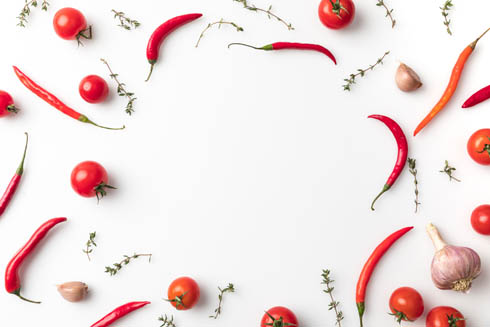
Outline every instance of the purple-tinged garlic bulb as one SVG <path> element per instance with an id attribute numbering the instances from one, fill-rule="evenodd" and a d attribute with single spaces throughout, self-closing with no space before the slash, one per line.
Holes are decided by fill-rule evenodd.
<path id="1" fill-rule="evenodd" d="M 444 242 L 436 227 L 430 222 L 426 228 L 429 235 L 436 249 L 436 252 L 433 259 L 431 269 L 432 280 L 437 288 L 445 290 L 449 289 L 467 293 L 471 287 L 473 280 L 478 277 L 481 271 L 481 263 L 479 255 L 473 250 L 469 248 L 450 245 Z"/>

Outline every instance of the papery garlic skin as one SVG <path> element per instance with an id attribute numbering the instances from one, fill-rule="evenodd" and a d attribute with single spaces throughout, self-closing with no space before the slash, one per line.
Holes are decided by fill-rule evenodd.
<path id="1" fill-rule="evenodd" d="M 81 301 L 85 298 L 88 293 L 88 287 L 85 283 L 81 282 L 68 282 L 57 286 L 58 291 L 64 299 L 70 302 L 77 302 Z"/>

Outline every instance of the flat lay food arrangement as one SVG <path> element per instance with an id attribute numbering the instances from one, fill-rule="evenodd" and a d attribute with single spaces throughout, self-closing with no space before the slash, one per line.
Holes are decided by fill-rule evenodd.
<path id="1" fill-rule="evenodd" d="M 0 265 L 6 273 L 0 303 L 7 313 L 0 315 L 1 326 L 157 326 L 161 327 L 210 326 L 369 326 L 484 327 L 488 318 L 484 306 L 490 286 L 488 277 L 490 217 L 487 183 L 490 161 L 489 82 L 486 65 L 490 52 L 490 2 L 445 0 L 404 3 L 394 0 L 357 1 L 353 0 L 275 1 L 223 0 L 206 2 L 104 1 L 15 0 L 5 4 L 0 14 L 5 36 L 0 94 L 0 131 L 4 152 L 0 174 L 5 190 L 0 199 Z"/>

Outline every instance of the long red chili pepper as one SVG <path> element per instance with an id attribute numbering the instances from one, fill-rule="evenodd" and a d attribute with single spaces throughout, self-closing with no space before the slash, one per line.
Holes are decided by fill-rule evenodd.
<path id="1" fill-rule="evenodd" d="M 144 302 L 131 302 L 123 305 L 115 309 L 110 313 L 92 325 L 90 327 L 105 327 L 109 326 L 116 321 L 126 315 L 150 303 L 146 301 Z"/>
<path id="2" fill-rule="evenodd" d="M 159 55 L 159 50 L 162 43 L 168 35 L 181 26 L 202 17 L 202 13 L 193 13 L 175 17 L 167 21 L 159 26 L 152 34 L 148 42 L 147 49 L 147 58 L 151 66 L 149 75 L 146 80 L 147 81 L 150 79 L 154 66 L 158 59 Z"/>
<path id="3" fill-rule="evenodd" d="M 51 229 L 58 224 L 67 220 L 67 218 L 62 217 L 60 218 L 56 218 L 49 220 L 40 226 L 34 233 L 28 241 L 17 253 L 11 260 L 7 266 L 5 274 L 5 285 L 7 292 L 16 295 L 23 300 L 33 303 L 41 303 L 24 298 L 20 293 L 21 289 L 21 284 L 18 271 L 24 261 Z"/>
<path id="4" fill-rule="evenodd" d="M 462 106 L 462 108 L 468 108 L 476 105 L 490 98 L 490 85 L 488 86 L 483 88 L 475 93 L 470 97 L 466 100 Z"/>
<path id="5" fill-rule="evenodd" d="M 380 196 L 391 188 L 399 176 L 403 169 L 406 163 L 408 154 L 408 146 L 406 138 L 401 128 L 395 121 L 388 117 L 381 115 L 372 115 L 367 118 L 371 118 L 379 120 L 385 124 L 391 131 L 396 140 L 398 148 L 398 154 L 396 162 L 393 170 L 391 174 L 385 184 L 382 190 L 376 197 L 372 202 L 371 209 L 374 210 L 374 205 L 377 200 Z"/>
<path id="6" fill-rule="evenodd" d="M 291 49 L 308 50 L 316 51 L 324 54 L 330 58 L 336 65 L 337 63 L 335 56 L 329 50 L 322 46 L 317 44 L 300 43 L 282 42 L 278 42 L 270 44 L 261 47 L 257 47 L 250 45 L 242 43 L 232 43 L 227 46 L 238 45 L 249 47 L 258 50 L 270 51 L 277 50 Z"/>
<path id="7" fill-rule="evenodd" d="M 356 289 L 356 303 L 360 319 L 360 326 L 363 327 L 363 315 L 365 311 L 365 297 L 367 285 L 375 268 L 379 261 L 391 246 L 399 239 L 408 232 L 414 228 L 412 227 L 407 227 L 399 230 L 389 236 L 380 244 L 376 248 L 366 262 L 360 274 Z"/>
<path id="8" fill-rule="evenodd" d="M 0 216 L 3 214 L 15 193 L 17 188 L 19 184 L 24 171 L 24 162 L 26 157 L 28 142 L 28 135 L 29 134 L 25 133 L 26 137 L 26 141 L 23 156 L 21 162 L 3 195 L 0 199 Z"/>
<path id="9" fill-rule="evenodd" d="M 79 113 L 65 104 L 55 96 L 37 84 L 27 76 L 15 66 L 13 66 L 14 71 L 17 76 L 23 85 L 27 87 L 31 91 L 49 104 L 70 117 L 84 123 L 88 123 L 101 128 L 113 130 L 120 130 L 125 128 L 125 126 L 118 128 L 112 128 L 99 125 L 90 120 L 88 117 Z"/>

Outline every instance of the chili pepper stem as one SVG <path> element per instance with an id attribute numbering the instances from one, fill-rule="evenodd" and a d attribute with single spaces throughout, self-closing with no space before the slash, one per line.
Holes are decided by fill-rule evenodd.
<path id="1" fill-rule="evenodd" d="M 35 301 L 28 299 L 24 297 L 20 294 L 20 287 L 19 289 L 13 292 L 12 294 L 16 295 L 17 296 L 21 299 L 27 302 L 37 304 L 41 304 L 41 302 L 39 301 Z"/>
<path id="2" fill-rule="evenodd" d="M 365 310 L 365 306 L 364 302 L 363 302 L 355 304 L 357 305 L 357 307 L 359 315 L 360 323 L 360 327 L 363 327 L 363 315 Z"/>
<path id="3" fill-rule="evenodd" d="M 478 42 L 486 33 L 490 31 L 490 28 L 489 28 L 481 35 L 473 42 L 469 45 L 472 49 L 476 49 L 475 48 Z"/>
<path id="4" fill-rule="evenodd" d="M 385 184 L 382 190 L 376 197 L 373 201 L 371 206 L 371 210 L 373 211 L 375 210 L 374 207 L 375 202 L 380 198 L 382 194 L 389 190 L 391 187 L 391 185 Z"/>
<path id="5" fill-rule="evenodd" d="M 103 126 L 97 124 L 92 121 L 87 117 L 84 115 L 79 115 L 81 116 L 77 119 L 80 121 L 84 123 L 88 123 L 94 125 L 94 126 L 110 130 L 120 130 L 125 129 L 125 125 L 119 128 L 115 128 Z"/>
<path id="6" fill-rule="evenodd" d="M 23 174 L 24 168 L 24 164 L 26 156 L 28 144 L 28 134 L 29 133 L 25 132 L 26 137 L 26 141 L 23 156 L 21 162 L 17 170 L 16 169 L 16 174 L 20 176 L 21 175 Z"/>
<path id="7" fill-rule="evenodd" d="M 247 47 L 252 48 L 258 50 L 273 50 L 271 49 L 266 49 L 266 47 L 257 47 L 250 45 L 242 43 L 230 43 L 228 46 L 229 49 L 231 46 L 238 45 Z"/>
<path id="8" fill-rule="evenodd" d="M 152 74 L 155 63 L 156 62 L 150 62 L 150 66 L 151 65 L 149 74 L 146 80 L 144 81 L 147 82 L 148 82 Z"/>

